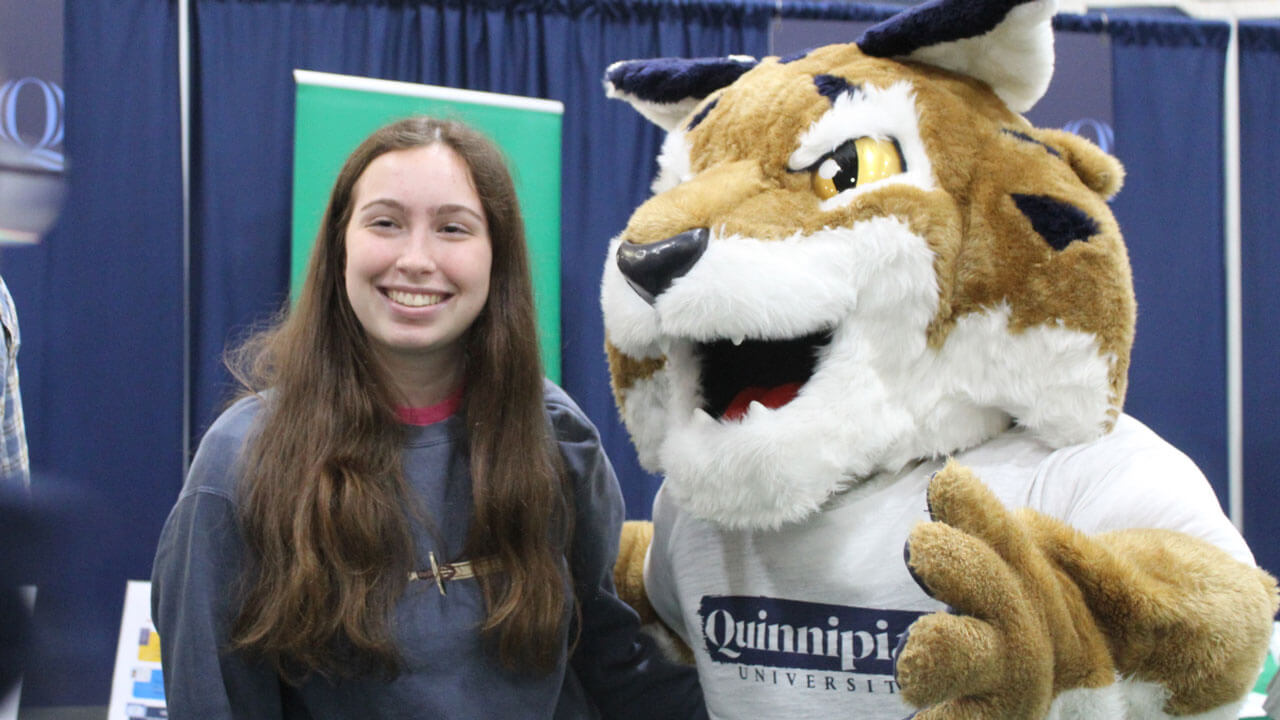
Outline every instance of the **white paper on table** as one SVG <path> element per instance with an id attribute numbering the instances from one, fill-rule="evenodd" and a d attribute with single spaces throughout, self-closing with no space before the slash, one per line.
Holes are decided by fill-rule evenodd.
<path id="1" fill-rule="evenodd" d="M 161 670 L 159 640 L 150 616 L 150 582 L 130 580 L 127 584 L 107 719 L 112 720 L 167 719 Z"/>

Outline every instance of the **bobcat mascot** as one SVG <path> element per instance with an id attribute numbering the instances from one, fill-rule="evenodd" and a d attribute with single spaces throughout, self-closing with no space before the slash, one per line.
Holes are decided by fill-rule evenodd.
<path id="1" fill-rule="evenodd" d="M 1196 466 L 1121 409 L 1136 313 L 1126 249 L 1107 202 L 1123 181 L 1119 163 L 1079 136 L 1032 127 L 1021 115 L 1042 95 L 1052 74 L 1052 0 L 934 0 L 869 29 L 858 41 L 789 57 L 627 61 L 607 70 L 606 88 L 667 130 L 653 192 L 611 246 L 601 289 L 610 365 L 619 410 L 646 466 L 665 475 L 654 505 L 651 547 L 641 526 L 626 537 L 618 577 L 693 653 L 713 718 L 799 718 L 1007 720 L 1049 718 L 1234 718 L 1263 661 L 1277 605 L 1276 583 L 1257 567 Z"/>

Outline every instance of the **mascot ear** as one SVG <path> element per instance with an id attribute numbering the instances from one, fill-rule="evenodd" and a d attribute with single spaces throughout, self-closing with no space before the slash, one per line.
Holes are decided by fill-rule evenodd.
<path id="1" fill-rule="evenodd" d="M 865 55 L 914 60 L 946 69 L 983 81 L 1015 112 L 1026 112 L 1038 101 L 1048 87 L 1054 64 L 1052 18 L 1057 8 L 1057 0 L 932 0 L 897 15 L 867 30 L 856 43 Z"/>
<path id="2" fill-rule="evenodd" d="M 608 97 L 625 100 L 652 122 L 669 131 L 675 128 L 702 100 L 715 91 L 730 84 L 757 64 L 756 59 L 746 56 L 731 56 L 724 58 L 630 60 L 611 64 L 605 74 L 605 89 Z"/>

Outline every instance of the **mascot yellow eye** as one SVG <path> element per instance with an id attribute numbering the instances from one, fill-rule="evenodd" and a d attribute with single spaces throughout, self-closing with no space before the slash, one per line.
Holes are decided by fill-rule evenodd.
<path id="1" fill-rule="evenodd" d="M 867 137 L 847 141 L 818 161 L 812 175 L 812 186 L 815 193 L 824 201 L 847 189 L 873 182 L 904 172 L 904 165 L 899 148 L 893 140 Z"/>

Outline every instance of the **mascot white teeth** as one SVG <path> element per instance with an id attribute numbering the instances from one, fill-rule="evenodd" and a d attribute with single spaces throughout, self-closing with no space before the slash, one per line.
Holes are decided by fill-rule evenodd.
<path id="1" fill-rule="evenodd" d="M 696 661 L 713 718 L 821 717 L 995 720 L 1054 718 L 1232 718 L 1262 665 L 1277 605 L 1276 582 L 1259 569 L 1192 462 L 1122 410 L 1136 312 L 1124 239 L 1106 203 L 1123 182 L 1120 163 L 1077 135 L 1032 127 L 1021 115 L 1043 94 L 1052 73 L 1052 0 L 934 0 L 869 29 L 859 40 L 788 57 L 625 61 L 608 68 L 606 89 L 667 130 L 653 192 L 611 246 L 601 289 L 609 361 L 619 409 L 645 466 L 664 475 L 651 527 L 632 527 L 618 569 L 619 585 L 686 643 Z"/>

